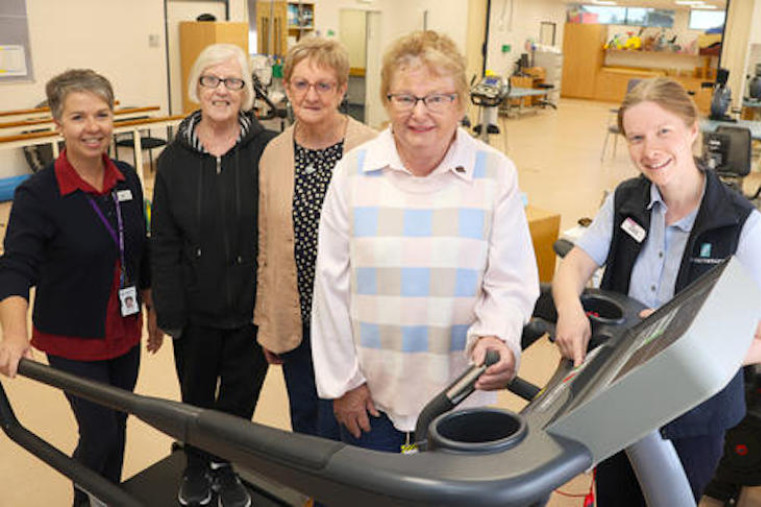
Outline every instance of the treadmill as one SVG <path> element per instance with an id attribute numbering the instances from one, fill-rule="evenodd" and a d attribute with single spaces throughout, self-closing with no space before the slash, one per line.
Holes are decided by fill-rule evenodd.
<path id="1" fill-rule="evenodd" d="M 272 492 L 273 505 L 295 505 L 286 498 L 312 497 L 331 506 L 418 506 L 425 505 L 542 506 L 553 490 L 616 452 L 627 449 L 649 506 L 695 506 L 690 490 L 671 442 L 661 439 L 657 429 L 720 391 L 736 374 L 751 343 L 761 312 L 761 294 L 738 260 L 732 258 L 716 267 L 642 322 L 634 317 L 641 305 L 625 297 L 599 291 L 584 295 L 585 305 L 590 305 L 596 336 L 604 335 L 607 340 L 591 352 L 581 366 L 573 369 L 571 362 L 563 360 L 550 381 L 519 414 L 495 408 L 473 408 L 446 412 L 434 418 L 418 438 L 420 452 L 402 455 L 371 451 L 336 442 L 267 427 L 225 414 L 170 401 L 145 397 L 67 375 L 24 359 L 18 372 L 104 405 L 130 413 L 174 438 L 231 460 L 246 478 L 247 470 L 265 483 L 263 495 Z M 141 473 L 118 488 L 59 453 L 47 448 L 16 421 L 4 392 L 0 392 L 0 421 L 10 437 L 51 464 L 91 494 L 110 505 L 159 505 L 146 493 L 159 482 Z M 552 305 L 539 300 L 535 314 L 551 317 Z M 173 500 L 181 464 L 175 463 L 174 482 L 165 485 Z M 170 463 L 161 462 L 147 470 L 169 467 Z M 176 453 L 166 459 L 177 460 Z"/>

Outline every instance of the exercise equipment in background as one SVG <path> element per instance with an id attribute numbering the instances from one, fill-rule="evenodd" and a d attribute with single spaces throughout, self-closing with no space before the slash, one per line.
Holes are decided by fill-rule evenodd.
<path id="1" fill-rule="evenodd" d="M 732 125 L 719 125 L 714 132 L 707 132 L 703 134 L 703 146 L 702 153 L 703 161 L 707 167 L 715 171 L 722 181 L 739 192 L 743 194 L 743 179 L 750 173 L 752 162 L 752 135 L 748 128 Z M 761 193 L 761 185 L 755 193 L 746 197 L 751 200 L 757 199 Z"/>
<path id="2" fill-rule="evenodd" d="M 761 101 L 761 63 L 757 63 L 755 67 L 755 75 L 749 78 L 748 83 L 746 89 L 749 99 L 757 101 Z"/>
<path id="3" fill-rule="evenodd" d="M 498 115 L 499 107 L 507 97 L 510 91 L 510 81 L 506 78 L 487 71 L 485 76 L 475 85 L 471 84 L 470 97 L 472 104 L 479 107 L 479 123 L 473 129 L 479 139 L 488 144 L 489 134 L 499 134 L 500 130 L 498 124 Z"/>
<path id="4" fill-rule="evenodd" d="M 747 411 L 746 416 L 738 425 L 727 432 L 723 456 L 720 462 L 716 475 L 707 488 L 705 494 L 723 502 L 726 507 L 737 506 L 743 487 L 748 486 L 761 486 L 761 372 L 758 365 L 753 365 L 744 368 L 745 392 Z"/>
<path id="5" fill-rule="evenodd" d="M 713 91 L 710 108 L 710 119 L 718 121 L 736 121 L 728 115 L 731 104 L 731 91 L 727 83 L 729 75 L 729 70 L 721 68 L 717 70 L 717 76 Z"/>

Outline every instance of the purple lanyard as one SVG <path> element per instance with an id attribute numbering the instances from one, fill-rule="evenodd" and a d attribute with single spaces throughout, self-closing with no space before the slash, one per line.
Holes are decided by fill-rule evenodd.
<path id="1" fill-rule="evenodd" d="M 115 191 L 110 192 L 115 205 L 117 219 L 118 231 L 118 235 L 109 222 L 91 196 L 92 195 L 87 194 L 88 200 L 95 211 L 105 226 L 112 238 L 119 248 L 120 256 L 120 287 L 125 287 L 126 271 L 125 263 L 124 242 L 123 224 L 119 201 Z"/>

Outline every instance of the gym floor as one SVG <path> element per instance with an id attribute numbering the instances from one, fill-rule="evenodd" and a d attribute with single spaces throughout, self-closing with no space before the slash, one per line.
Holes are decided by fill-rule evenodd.
<path id="1" fill-rule="evenodd" d="M 618 182 L 636 174 L 629 161 L 624 142 L 619 138 L 616 155 L 612 151 L 613 138 L 609 139 L 608 148 L 602 160 L 601 153 L 612 104 L 562 99 L 556 112 L 550 109 L 531 112 L 517 119 L 500 118 L 502 134 L 491 138 L 492 145 L 508 153 L 518 167 L 521 187 L 532 205 L 562 214 L 561 231 L 573 227 L 579 217 L 593 217 L 605 191 L 613 189 Z M 71 504 L 70 485 L 62 476 L 24 451 L 0 433 L 0 476 L 5 487 L 0 498 L 0 507 L 37 506 L 67 506 Z M 12 381 L 2 379 L 18 418 L 25 425 L 68 454 L 77 442 L 75 421 L 61 392 L 20 377 Z M 167 456 L 172 440 L 133 418 L 129 418 L 124 477 L 128 478 Z M 141 370 L 136 391 L 142 394 L 177 400 L 179 393 L 174 371 L 171 343 L 167 342 L 155 356 L 143 355 Z M 280 367 L 273 367 L 269 371 L 254 420 L 278 428 L 289 429 L 286 392 Z M 554 370 L 559 357 L 554 346 L 544 338 L 525 352 L 520 375 L 539 385 L 544 384 Z M 591 484 L 591 475 L 583 474 L 559 489 L 564 493 L 582 496 L 569 497 L 554 493 L 549 504 L 553 507 L 581 506 Z M 746 488 L 740 500 L 739 507 L 761 506 L 761 488 Z M 508 393 L 501 393 L 498 405 L 518 411 L 525 403 Z M 0 237 L 4 234 L 11 203 L 0 203 Z M 757 172 L 746 178 L 746 192 L 754 191 L 761 180 L 761 174 Z M 704 498 L 700 507 L 721 506 L 720 502 Z M 152 195 L 152 175 L 146 176 L 147 196 Z M 36 353 L 36 360 L 44 360 L 43 354 Z"/>

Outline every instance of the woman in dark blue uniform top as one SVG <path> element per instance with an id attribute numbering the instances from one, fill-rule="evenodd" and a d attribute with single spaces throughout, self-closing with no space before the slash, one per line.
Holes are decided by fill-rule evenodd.
<path id="1" fill-rule="evenodd" d="M 0 318 L 4 337 L 0 345 L 0 373 L 14 377 L 21 356 L 31 357 L 31 346 L 43 351 L 53 367 L 128 390 L 134 390 L 138 372 L 143 319 L 139 302 L 148 312 L 148 351 L 157 352 L 164 336 L 158 330 L 151 306 L 147 241 L 142 186 L 134 168 L 106 156 L 113 130 L 113 91 L 109 81 L 91 70 L 71 70 L 49 80 L 46 89 L 53 118 L 66 146 L 56 161 L 24 182 L 16 191 L 4 244 L 6 253 L 0 258 Z M 73 458 L 114 482 L 120 483 L 125 443 L 126 415 L 67 394 L 79 427 L 79 441 Z M 27 328 L 29 291 L 36 287 L 31 342 Z M 85 492 L 74 490 L 74 505 L 90 505 Z"/>

